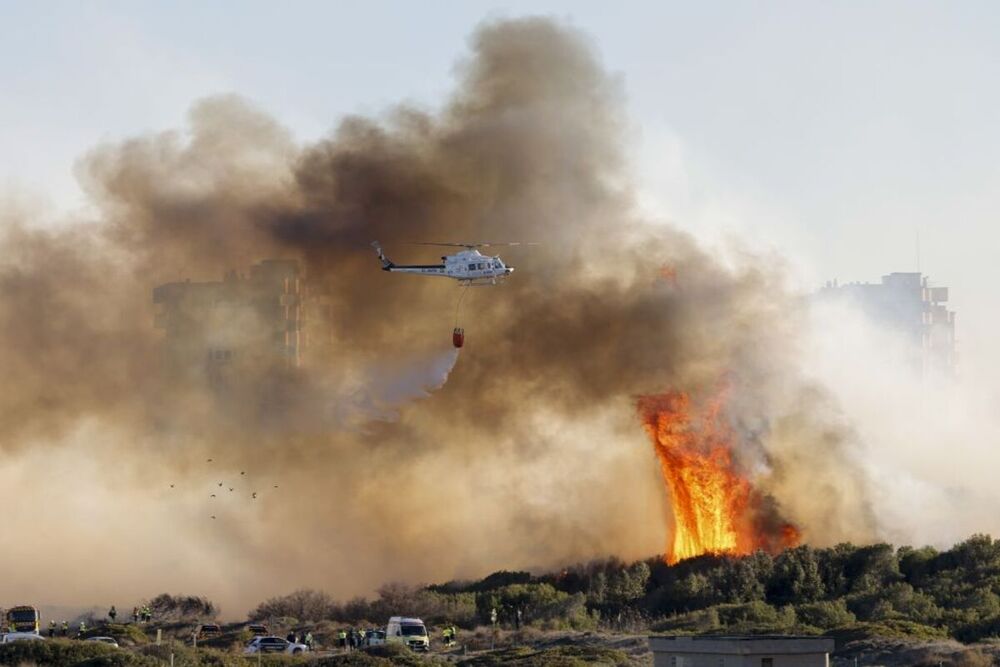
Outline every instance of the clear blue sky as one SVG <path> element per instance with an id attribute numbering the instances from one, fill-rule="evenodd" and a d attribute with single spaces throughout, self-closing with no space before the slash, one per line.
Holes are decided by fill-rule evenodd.
<path id="1" fill-rule="evenodd" d="M 872 280 L 891 270 L 915 270 L 918 230 L 924 271 L 953 289 L 965 361 L 980 359 L 1000 372 L 1000 355 L 995 354 L 997 262 L 1000 165 L 1000 4 L 993 2 L 376 2 L 354 3 L 310 2 L 0 2 L 0 194 L 27 191 L 61 209 L 79 204 L 72 168 L 75 158 L 97 142 L 181 125 L 191 101 L 208 94 L 233 91 L 250 98 L 306 140 L 323 134 L 346 112 L 376 113 L 401 100 L 432 107 L 453 87 L 453 63 L 466 53 L 468 35 L 483 18 L 537 14 L 561 17 L 590 35 L 607 68 L 622 76 L 632 123 L 629 149 L 647 207 L 709 237 L 733 231 L 788 256 L 805 284 L 830 278 Z"/>

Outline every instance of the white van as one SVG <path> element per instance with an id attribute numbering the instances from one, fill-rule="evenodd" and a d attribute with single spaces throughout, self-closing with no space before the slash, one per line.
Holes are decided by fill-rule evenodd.
<path id="1" fill-rule="evenodd" d="M 387 625 L 385 642 L 390 643 L 402 643 L 414 650 L 429 651 L 429 637 L 425 626 L 422 620 L 418 618 L 412 618 L 395 616 L 390 618 Z"/>

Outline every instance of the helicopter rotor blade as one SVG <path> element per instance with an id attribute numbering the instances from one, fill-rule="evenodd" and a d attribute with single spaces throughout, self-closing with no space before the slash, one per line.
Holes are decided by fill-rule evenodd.
<path id="1" fill-rule="evenodd" d="M 447 243 L 425 242 L 409 242 L 408 245 L 421 245 L 430 246 L 453 247 L 478 247 L 484 244 L 468 243 Z"/>
<path id="2" fill-rule="evenodd" d="M 445 247 L 457 247 L 472 248 L 498 246 L 515 246 L 528 245 L 532 246 L 540 244 L 534 242 L 491 242 L 469 243 L 448 243 L 426 242 L 411 242 L 410 245 L 442 246 Z"/>

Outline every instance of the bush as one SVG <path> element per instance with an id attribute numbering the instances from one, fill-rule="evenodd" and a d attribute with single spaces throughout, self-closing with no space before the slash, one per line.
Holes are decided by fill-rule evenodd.
<path id="1" fill-rule="evenodd" d="M 795 608 L 798 620 L 807 625 L 822 629 L 829 629 L 851 624 L 856 622 L 856 616 L 848 610 L 844 599 L 832 601 L 825 601 L 802 604 Z"/>
<path id="2" fill-rule="evenodd" d="M 721 623 L 718 610 L 713 607 L 708 609 L 671 616 L 652 625 L 651 630 L 659 633 L 672 634 L 705 633 L 716 631 L 721 628 Z"/>
<path id="3" fill-rule="evenodd" d="M 477 594 L 476 605 L 479 617 L 483 623 L 489 623 L 492 610 L 496 609 L 499 622 L 505 626 L 532 625 L 549 629 L 593 629 L 597 622 L 597 616 L 588 612 L 586 596 L 581 592 L 570 595 L 558 590 L 548 583 L 539 584 L 515 584 L 506 586 L 491 592 Z"/>
<path id="4" fill-rule="evenodd" d="M 136 652 L 159 667 L 169 663 L 171 654 L 173 654 L 174 667 L 248 667 L 248 661 L 241 654 L 211 649 L 200 648 L 196 650 L 188 646 L 163 644 L 144 646 Z M 300 667 L 308 664 L 308 659 L 303 657 L 282 655 L 262 655 L 261 660 L 262 667 Z M 257 660 L 255 656 L 251 665 L 257 665 Z"/>
<path id="5" fill-rule="evenodd" d="M 191 622 L 214 619 L 218 613 L 218 609 L 213 602 L 204 597 L 185 595 L 173 595 L 162 593 L 146 603 L 150 608 L 154 618 L 157 622 L 170 621 L 178 621 Z"/>
<path id="6" fill-rule="evenodd" d="M 932 641 L 947 638 L 947 631 L 943 629 L 924 625 L 904 620 L 890 620 L 881 622 L 860 622 L 827 631 L 824 635 L 834 638 L 838 644 L 875 638 L 905 638 Z"/>
<path id="7" fill-rule="evenodd" d="M 132 646 L 143 645 L 149 643 L 149 638 L 139 626 L 132 624 L 102 623 L 92 626 L 82 637 L 108 636 L 112 637 L 123 646 Z"/>
<path id="8" fill-rule="evenodd" d="M 83 664 L 106 667 L 159 667 L 155 660 L 101 643 L 58 639 L 50 639 L 42 641 L 22 641 L 0 645 L 0 665 L 10 665 L 15 666 L 32 663 L 49 667 L 75 667 Z"/>
<path id="9" fill-rule="evenodd" d="M 783 623 L 788 623 L 788 617 L 784 615 L 776 608 L 762 601 L 755 601 L 751 603 L 719 605 L 715 607 L 721 624 L 727 626 L 743 624 L 777 625 Z M 794 615 L 793 613 L 790 624 L 794 624 Z"/>
<path id="10" fill-rule="evenodd" d="M 247 615 L 250 620 L 265 620 L 277 617 L 288 617 L 302 621 L 317 621 L 330 618 L 334 606 L 332 600 L 326 593 L 308 589 L 301 589 L 284 596 L 272 598 L 260 604 Z"/>

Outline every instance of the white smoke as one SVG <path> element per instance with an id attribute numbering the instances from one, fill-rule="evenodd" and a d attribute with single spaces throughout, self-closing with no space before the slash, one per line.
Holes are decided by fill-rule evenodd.
<path id="1" fill-rule="evenodd" d="M 1000 419 L 987 406 L 988 391 L 960 379 L 928 378 L 913 363 L 913 343 L 872 321 L 849 303 L 823 300 L 812 302 L 802 358 L 803 369 L 830 390 L 857 435 L 859 463 L 867 479 L 880 538 L 896 542 L 946 546 L 967 537 L 970 533 L 1000 531 L 1000 519 L 994 510 L 1000 505 L 1000 494 L 991 465 L 1000 436 Z"/>

